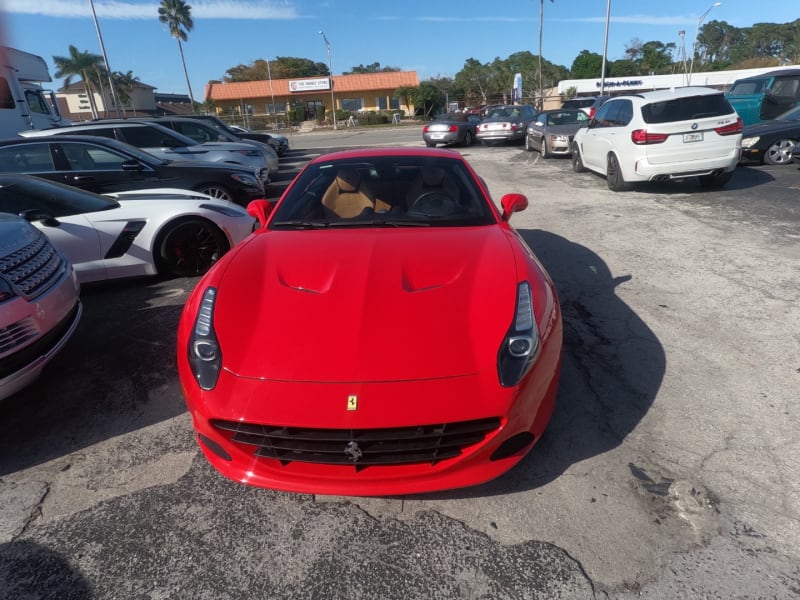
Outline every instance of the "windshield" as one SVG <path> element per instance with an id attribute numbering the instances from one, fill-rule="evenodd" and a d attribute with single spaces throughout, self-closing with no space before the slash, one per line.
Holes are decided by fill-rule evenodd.
<path id="1" fill-rule="evenodd" d="M 727 94 L 731 96 L 760 94 L 763 93 L 770 78 L 761 78 L 759 79 L 748 79 L 735 82 Z"/>
<path id="2" fill-rule="evenodd" d="M 800 106 L 797 106 L 775 117 L 776 120 L 782 120 L 789 121 L 796 120 L 800 119 Z"/>
<path id="3" fill-rule="evenodd" d="M 560 111 L 547 113 L 546 118 L 546 123 L 548 126 L 567 125 L 576 125 L 588 119 L 588 116 L 582 110 L 569 110 L 565 111 Z"/>
<path id="4" fill-rule="evenodd" d="M 437 158 L 410 156 L 383 156 L 354 161 L 319 162 L 308 166 L 292 185 L 269 223 L 271 229 L 294 228 L 312 229 L 350 227 L 475 226 L 495 223 L 495 218 L 481 187 L 460 159 Z"/>
<path id="5" fill-rule="evenodd" d="M 519 117 L 520 113 L 520 108 L 513 106 L 504 106 L 493 109 L 488 116 L 491 118 L 514 118 Z"/>
<path id="6" fill-rule="evenodd" d="M 644 121 L 650 124 L 692 120 L 693 119 L 731 115 L 734 111 L 730 104 L 722 93 L 717 94 L 706 94 L 649 103 L 642 106 L 641 110 Z"/>
<path id="7" fill-rule="evenodd" d="M 73 187 L 33 177 L 23 176 L 0 177 L 0 211 L 19 215 L 27 211 L 58 217 L 108 210 L 120 206 L 115 200 Z"/>

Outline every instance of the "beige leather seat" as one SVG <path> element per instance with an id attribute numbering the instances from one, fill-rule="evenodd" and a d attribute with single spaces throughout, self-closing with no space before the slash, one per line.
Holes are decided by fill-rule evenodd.
<path id="1" fill-rule="evenodd" d="M 340 218 L 352 218 L 358 216 L 367 208 L 375 209 L 375 202 L 368 192 L 361 188 L 361 178 L 355 169 L 344 168 L 339 170 L 335 179 L 324 194 L 321 202 L 328 216 L 334 216 Z"/>

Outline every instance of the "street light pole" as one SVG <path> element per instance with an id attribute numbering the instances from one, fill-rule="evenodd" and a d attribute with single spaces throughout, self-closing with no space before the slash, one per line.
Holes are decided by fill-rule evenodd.
<path id="1" fill-rule="evenodd" d="M 685 30 L 679 30 L 678 34 L 681 40 L 681 54 L 684 73 L 684 86 L 688 86 L 688 71 L 686 58 L 685 45 Z"/>
<path id="2" fill-rule="evenodd" d="M 272 110 L 275 111 L 276 118 L 277 120 L 277 109 L 275 105 L 275 99 L 272 81 L 271 76 L 270 64 L 268 59 L 266 59 L 270 89 L 271 94 L 272 98 Z M 273 129 L 276 122 L 274 119 L 273 124 Z"/>
<path id="3" fill-rule="evenodd" d="M 331 98 L 333 121 L 333 129 L 337 131 L 337 124 L 335 112 L 335 104 L 333 84 L 332 74 L 331 57 L 331 47 L 329 42 L 327 38 L 322 30 L 320 30 L 319 33 L 323 38 L 327 48 L 329 68 L 329 83 L 331 91 Z"/>
<path id="4" fill-rule="evenodd" d="M 693 68 L 697 45 L 697 40 L 699 33 L 699 29 L 700 25 L 704 19 L 709 13 L 712 9 L 716 7 L 721 5 L 721 2 L 714 2 L 698 19 L 696 25 L 696 29 L 693 43 L 692 48 L 692 55 L 691 59 L 689 72 L 687 80 L 687 85 L 690 85 L 691 81 L 691 76 L 693 72 Z"/>
<path id="5" fill-rule="evenodd" d="M 94 5 L 93 0 L 89 0 L 94 22 L 106 70 L 112 101 L 114 105 L 117 117 L 120 117 L 120 109 L 118 101 L 106 52 L 98 22 Z"/>
<path id="6" fill-rule="evenodd" d="M 607 0 L 605 23 L 605 29 L 601 69 L 600 92 L 600 96 L 604 95 L 605 87 L 605 76 L 607 57 L 607 50 L 609 26 L 611 0 Z"/>

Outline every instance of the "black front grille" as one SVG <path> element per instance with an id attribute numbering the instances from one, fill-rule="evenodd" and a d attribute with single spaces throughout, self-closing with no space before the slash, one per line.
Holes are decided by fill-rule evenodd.
<path id="1" fill-rule="evenodd" d="M 43 233 L 37 232 L 36 238 L 31 243 L 16 251 L 0 258 L 0 273 L 13 284 L 15 288 L 27 298 L 35 298 L 46 291 L 59 280 L 67 268 L 67 264 L 63 257 L 58 253 Z"/>
<path id="2" fill-rule="evenodd" d="M 333 465 L 353 465 L 359 468 L 377 465 L 395 465 L 428 463 L 433 465 L 440 461 L 459 456 L 464 449 L 480 442 L 489 434 L 500 427 L 500 419 L 495 417 L 483 419 L 452 423 L 408 427 L 377 429 L 320 429 L 285 427 L 216 420 L 211 423 L 215 428 L 224 432 L 235 443 L 253 447 L 256 456 L 278 460 L 285 464 L 300 462 Z"/>

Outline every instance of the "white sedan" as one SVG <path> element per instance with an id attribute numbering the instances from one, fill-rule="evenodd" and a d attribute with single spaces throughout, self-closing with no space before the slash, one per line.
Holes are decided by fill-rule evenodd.
<path id="1" fill-rule="evenodd" d="M 39 228 L 72 263 L 80 283 L 147 275 L 194 276 L 203 274 L 229 249 L 253 232 L 255 221 L 245 209 L 235 204 L 192 191 L 176 189 L 158 189 L 116 193 L 113 197 L 101 195 L 31 176 L 3 173 L 0 177 L 0 212 L 22 215 Z"/>

